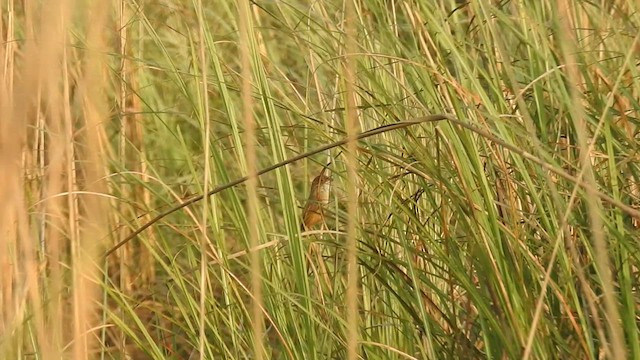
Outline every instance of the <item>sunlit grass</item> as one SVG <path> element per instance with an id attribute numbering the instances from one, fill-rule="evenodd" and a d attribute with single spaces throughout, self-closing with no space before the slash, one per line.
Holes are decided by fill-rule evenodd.
<path id="1" fill-rule="evenodd" d="M 101 3 L 70 1 L 21 4 L 2 1 L 3 58 L 0 133 L 1 228 L 4 247 L 0 254 L 1 358 L 205 359 L 345 359 L 350 356 L 363 359 L 518 358 L 640 358 L 638 330 L 639 202 L 636 129 L 640 83 L 638 79 L 638 5 L 629 0 L 601 6 L 587 1 L 501 2 L 354 2 L 353 15 L 347 19 L 345 2 L 254 1 L 246 9 L 231 1 L 199 2 L 160 1 Z M 164 216 L 115 251 L 113 247 L 156 216 L 226 183 L 346 137 L 352 108 L 360 131 L 434 114 L 454 116 L 383 132 L 357 141 L 357 152 L 350 153 L 344 144 L 265 173 L 253 183 L 242 182 Z M 334 185 L 323 228 L 300 231 L 300 216 L 312 180 L 328 162 Z M 349 249 L 355 249 L 358 266 L 349 270 Z M 356 228 L 349 237 L 349 219 Z M 355 197 L 356 211 L 347 204 Z"/>

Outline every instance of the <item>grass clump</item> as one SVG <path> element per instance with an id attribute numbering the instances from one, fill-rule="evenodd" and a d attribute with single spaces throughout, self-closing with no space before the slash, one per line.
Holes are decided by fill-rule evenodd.
<path id="1" fill-rule="evenodd" d="M 37 4 L 2 1 L 3 57 L 0 143 L 3 249 L 1 256 L 2 358 L 194 359 L 250 359 L 640 358 L 638 330 L 638 228 L 640 223 L 637 157 L 639 19 L 634 1 L 597 4 L 580 0 L 524 2 L 394 2 L 370 0 L 357 2 L 195 1 L 44 2 Z M 323 227 L 300 232 L 301 213 L 313 179 L 328 163 L 333 182 Z M 447 116 L 391 129 L 383 126 L 439 114 Z M 355 142 L 345 142 L 355 128 L 363 133 Z"/>

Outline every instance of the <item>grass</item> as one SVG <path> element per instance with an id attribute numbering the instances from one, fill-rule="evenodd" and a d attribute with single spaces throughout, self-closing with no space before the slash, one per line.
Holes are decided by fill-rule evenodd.
<path id="1" fill-rule="evenodd" d="M 526 2 L 395 2 L 370 0 L 355 2 L 216 1 L 17 2 L 2 0 L 2 85 L 0 97 L 0 228 L 2 232 L 0 310 L 1 358 L 76 359 L 322 359 L 639 358 L 639 181 L 637 132 L 640 83 L 637 65 L 640 20 L 636 2 L 595 3 L 578 0 Z M 330 160 L 333 188 L 324 228 L 300 232 L 301 213 L 311 181 Z M 442 119 L 386 128 L 381 126 L 446 113 Z"/>

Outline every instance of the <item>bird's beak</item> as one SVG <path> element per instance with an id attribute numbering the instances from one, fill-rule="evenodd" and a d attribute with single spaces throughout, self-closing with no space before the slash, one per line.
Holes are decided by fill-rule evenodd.
<path id="1" fill-rule="evenodd" d="M 329 177 L 330 175 L 330 170 L 328 170 L 328 166 L 325 166 L 321 171 L 320 175 L 318 176 L 325 176 Z"/>

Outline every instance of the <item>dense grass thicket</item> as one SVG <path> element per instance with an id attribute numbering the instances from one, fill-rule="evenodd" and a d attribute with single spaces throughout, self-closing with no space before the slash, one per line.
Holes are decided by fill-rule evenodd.
<path id="1" fill-rule="evenodd" d="M 636 0 L 389 1 L 205 0 L 25 1 L 1 0 L 0 167 L 0 359 L 640 359 L 640 143 L 638 139 L 640 84 L 640 6 Z M 322 226 L 301 230 L 302 212 L 314 178 L 325 168 L 333 180 Z"/>

